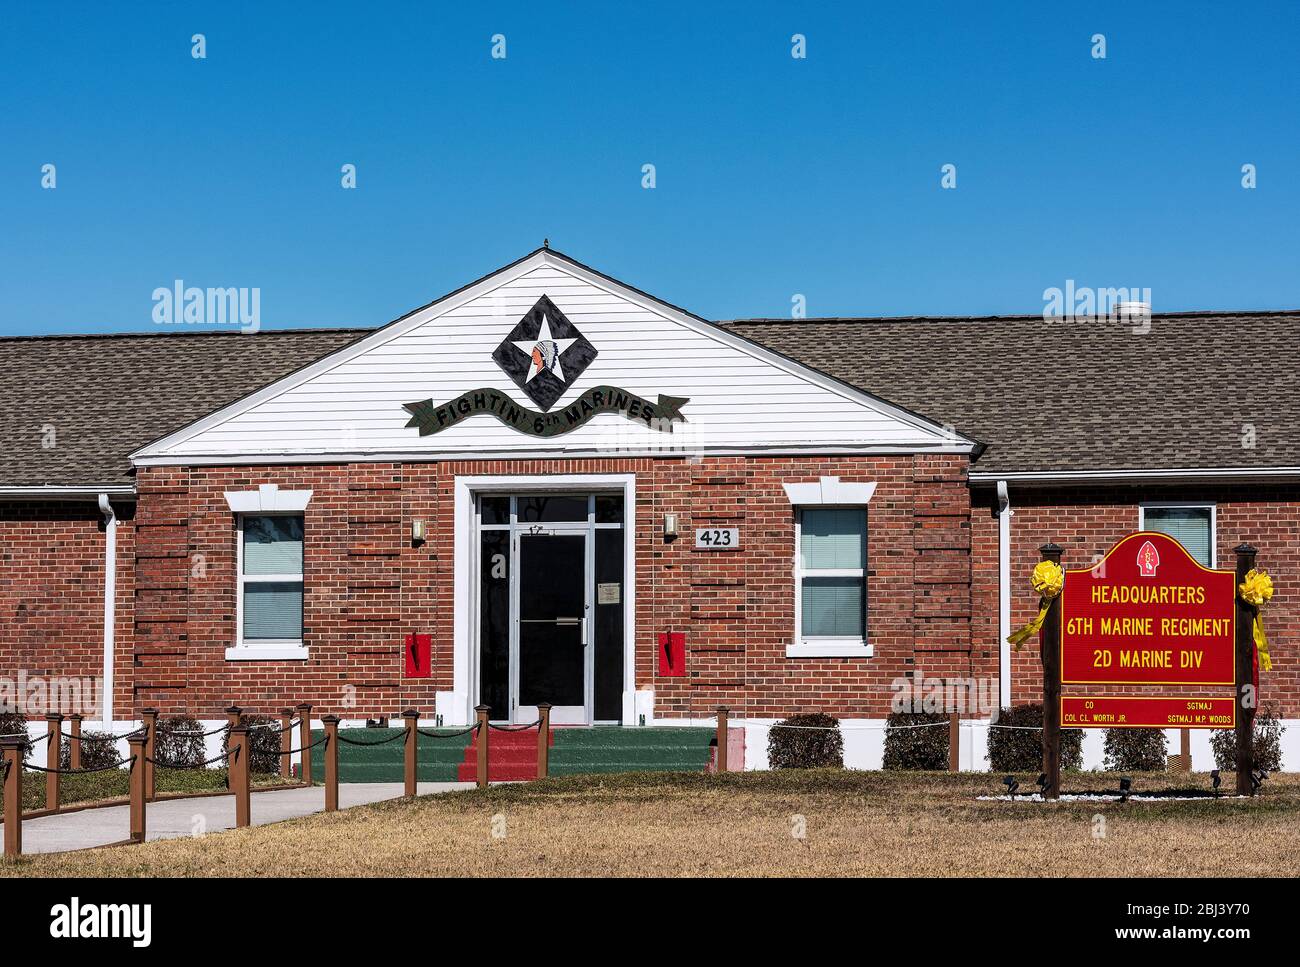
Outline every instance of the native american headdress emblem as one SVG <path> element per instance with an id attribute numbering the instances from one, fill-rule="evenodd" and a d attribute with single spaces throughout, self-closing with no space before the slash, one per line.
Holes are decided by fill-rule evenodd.
<path id="1" fill-rule="evenodd" d="M 597 356 L 597 350 L 544 294 L 498 346 L 492 357 L 505 373 L 544 411 L 552 407 Z"/>
<path id="2" fill-rule="evenodd" d="M 1147 540 L 1138 551 L 1137 562 L 1140 577 L 1155 577 L 1157 569 L 1160 564 L 1160 557 L 1153 543 Z"/>

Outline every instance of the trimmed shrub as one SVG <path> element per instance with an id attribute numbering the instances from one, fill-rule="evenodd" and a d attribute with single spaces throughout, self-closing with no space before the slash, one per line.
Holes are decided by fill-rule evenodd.
<path id="1" fill-rule="evenodd" d="M 837 719 L 824 713 L 796 714 L 777 724 L 791 728 L 773 728 L 769 731 L 768 756 L 770 769 L 843 768 L 843 739 Z"/>
<path id="2" fill-rule="evenodd" d="M 248 733 L 250 752 L 250 772 L 257 774 L 279 774 L 281 759 L 279 754 L 281 739 L 279 718 L 264 715 L 250 714 L 241 717 L 241 723 L 252 730 Z"/>
<path id="3" fill-rule="evenodd" d="M 1104 770 L 1118 772 L 1149 771 L 1164 771 L 1168 768 L 1167 755 L 1167 737 L 1162 729 L 1117 728 L 1105 730 L 1104 745 Z"/>
<path id="4" fill-rule="evenodd" d="M 179 768 L 195 768 L 207 758 L 202 724 L 192 718 L 182 716 L 159 720 L 157 724 L 155 755 L 155 761 Z"/>
<path id="5" fill-rule="evenodd" d="M 1277 715 L 1275 706 L 1268 704 L 1258 709 L 1253 724 L 1253 758 L 1256 767 L 1271 773 L 1280 770 L 1281 750 L 1281 736 L 1285 729 Z M 1215 730 L 1211 733 L 1210 740 L 1217 768 L 1223 771 L 1236 771 L 1236 745 L 1235 730 Z"/>
<path id="6" fill-rule="evenodd" d="M 81 750 L 81 769 L 98 769 L 107 767 L 118 762 L 122 757 L 118 752 L 116 741 L 111 733 L 99 731 L 82 731 L 80 740 Z M 65 737 L 62 746 L 60 756 L 60 768 L 71 769 L 71 751 L 74 741 Z M 128 768 L 125 764 L 120 768 Z"/>
<path id="7" fill-rule="evenodd" d="M 26 716 L 19 712 L 5 712 L 0 714 L 0 735 L 21 735 L 28 740 L 23 743 L 23 757 L 26 761 L 30 756 L 33 747 L 28 735 Z"/>
<path id="8" fill-rule="evenodd" d="M 1018 772 L 1040 772 L 1042 767 L 1042 737 L 1043 712 L 1041 702 L 1000 709 L 997 721 L 989 731 L 988 757 L 992 771 L 1005 773 Z M 1082 731 L 1077 729 L 1061 729 L 1061 764 L 1063 769 L 1079 769 L 1082 763 Z"/>
<path id="9" fill-rule="evenodd" d="M 949 745 L 948 716 L 940 713 L 912 712 L 894 712 L 887 717 L 884 741 L 883 768 L 889 770 L 946 770 L 948 766 Z"/>

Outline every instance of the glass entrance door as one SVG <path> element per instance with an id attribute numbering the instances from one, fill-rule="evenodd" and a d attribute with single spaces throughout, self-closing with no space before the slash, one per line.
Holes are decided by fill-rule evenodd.
<path id="1" fill-rule="evenodd" d="M 538 703 L 549 702 L 552 706 L 551 718 L 555 723 L 590 723 L 588 715 L 592 659 L 588 615 L 588 534 L 584 531 L 571 532 L 538 526 L 519 532 L 517 555 L 516 651 L 513 712 L 516 723 L 536 720 Z"/>
<path id="2" fill-rule="evenodd" d="M 624 587 L 625 549 L 622 495 L 604 493 L 487 493 L 476 496 L 476 579 L 473 618 L 478 645 L 476 667 L 478 703 L 489 705 L 491 722 L 530 723 L 537 718 L 537 703 L 550 702 L 552 721 L 561 724 L 618 724 L 623 718 L 625 655 Z"/>

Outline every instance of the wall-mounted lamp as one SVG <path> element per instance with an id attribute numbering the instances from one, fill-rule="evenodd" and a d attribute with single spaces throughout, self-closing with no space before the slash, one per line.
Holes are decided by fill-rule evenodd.
<path id="1" fill-rule="evenodd" d="M 677 514 L 666 514 L 664 517 L 663 533 L 666 540 L 671 540 L 677 537 L 678 531 Z"/>
<path id="2" fill-rule="evenodd" d="M 426 542 L 426 522 L 421 519 L 414 519 L 411 524 L 411 539 L 413 543 L 419 544 Z"/>

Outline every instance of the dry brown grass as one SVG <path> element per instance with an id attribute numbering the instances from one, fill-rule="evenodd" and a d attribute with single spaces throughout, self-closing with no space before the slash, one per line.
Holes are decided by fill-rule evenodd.
<path id="1" fill-rule="evenodd" d="M 662 774 L 578 777 L 385 803 L 263 827 L 132 847 L 32 858 L 0 866 L 0 875 L 37 876 L 648 876 L 964 875 L 1295 876 L 1300 873 L 1300 858 L 1290 845 L 1300 814 L 1300 776 L 1275 775 L 1255 801 L 1104 804 L 1037 804 L 976 801 L 975 796 L 1001 791 L 997 775 L 783 771 L 726 775 Z M 1115 789 L 1114 777 L 1075 774 L 1067 779 L 1067 789 Z M 1168 787 L 1165 777 L 1145 777 L 1134 783 L 1142 791 Z M 792 836 L 796 816 L 806 817 L 806 839 Z M 494 817 L 504 817 L 505 837 L 493 838 Z M 1104 817 L 1105 837 L 1094 837 L 1095 816 Z M 1180 784 L 1209 788 L 1202 774 Z"/>

